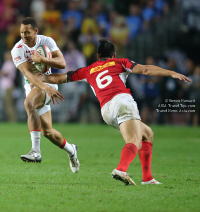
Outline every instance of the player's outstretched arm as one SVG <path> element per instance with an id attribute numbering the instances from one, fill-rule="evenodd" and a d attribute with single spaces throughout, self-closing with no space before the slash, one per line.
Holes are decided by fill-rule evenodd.
<path id="1" fill-rule="evenodd" d="M 32 55 L 32 61 L 36 63 L 43 63 L 48 66 L 53 68 L 60 69 L 64 69 L 66 67 L 66 63 L 62 53 L 60 50 L 55 50 L 57 51 L 52 52 L 52 58 L 43 57 L 36 51 L 35 50 L 33 54 Z"/>
<path id="2" fill-rule="evenodd" d="M 17 67 L 28 80 L 35 86 L 36 86 L 42 90 L 45 90 L 48 86 L 41 81 L 37 76 L 32 73 L 32 66 L 29 62 L 25 62 L 21 64 Z"/>
<path id="3" fill-rule="evenodd" d="M 132 73 L 139 74 L 147 75 L 152 76 L 156 76 L 169 77 L 176 78 L 185 82 L 192 82 L 190 81 L 192 80 L 187 77 L 183 75 L 176 72 L 164 69 L 157 66 L 151 65 L 142 65 L 138 64 L 134 66 L 132 70 Z"/>
<path id="4" fill-rule="evenodd" d="M 58 99 L 62 101 L 64 100 L 64 98 L 61 93 L 54 89 L 48 86 L 41 81 L 39 77 L 36 76 L 31 72 L 32 68 L 31 64 L 28 62 L 24 62 L 17 67 L 28 80 L 35 86 L 46 92 L 51 99 L 53 104 L 54 104 L 54 100 L 57 104 L 59 104 Z"/>
<path id="5" fill-rule="evenodd" d="M 52 84 L 62 84 L 67 82 L 67 76 L 66 72 L 65 74 L 55 73 L 57 74 L 44 75 L 40 76 L 40 80 L 43 82 L 49 83 Z"/>

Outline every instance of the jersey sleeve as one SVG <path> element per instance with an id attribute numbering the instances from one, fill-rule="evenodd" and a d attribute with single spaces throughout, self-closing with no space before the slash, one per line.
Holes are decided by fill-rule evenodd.
<path id="1" fill-rule="evenodd" d="M 25 56 L 24 49 L 20 46 L 16 47 L 14 47 L 11 52 L 12 58 L 13 61 L 16 67 L 17 67 L 21 64 L 27 61 L 28 61 Z"/>
<path id="2" fill-rule="evenodd" d="M 59 48 L 58 48 L 56 43 L 51 37 L 47 37 L 46 44 L 49 48 L 51 52 L 53 52 L 57 50 L 59 50 Z"/>
<path id="3" fill-rule="evenodd" d="M 122 64 L 122 65 L 126 72 L 132 73 L 132 70 L 133 68 L 137 63 L 133 61 L 126 58 L 121 58 L 120 60 Z"/>
<path id="4" fill-rule="evenodd" d="M 88 67 L 85 67 L 78 69 L 74 71 L 71 71 L 67 72 L 67 82 L 78 81 L 87 81 L 87 75 Z"/>

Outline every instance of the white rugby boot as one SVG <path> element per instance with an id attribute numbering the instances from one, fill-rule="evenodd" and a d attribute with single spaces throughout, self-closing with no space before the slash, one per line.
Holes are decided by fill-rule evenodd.
<path id="1" fill-rule="evenodd" d="M 69 157 L 70 163 L 70 167 L 73 173 L 77 173 L 79 171 L 80 167 L 80 163 L 77 156 L 77 151 L 78 147 L 74 144 L 71 144 L 74 150 L 74 154 L 70 156 Z"/>
<path id="2" fill-rule="evenodd" d="M 153 178 L 152 180 L 144 182 L 141 182 L 142 185 L 153 184 L 164 184 L 162 183 L 157 181 Z"/>
<path id="3" fill-rule="evenodd" d="M 23 160 L 24 162 L 28 161 L 26 162 L 41 163 L 42 159 L 40 152 L 39 153 L 35 151 L 32 149 L 31 150 L 28 154 L 24 155 L 22 155 L 20 156 L 21 160 Z"/>
<path id="4" fill-rule="evenodd" d="M 114 169 L 111 174 L 112 174 L 112 177 L 117 180 L 119 180 L 125 183 L 125 185 L 136 185 L 136 183 L 130 178 L 126 172 L 123 172 L 116 169 Z"/>

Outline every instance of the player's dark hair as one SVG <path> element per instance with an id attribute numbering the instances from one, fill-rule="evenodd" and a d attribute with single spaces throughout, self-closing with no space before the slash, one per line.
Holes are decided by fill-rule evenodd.
<path id="1" fill-rule="evenodd" d="M 100 39 L 99 42 L 99 44 L 97 48 L 97 52 L 101 59 L 102 58 L 112 58 L 114 56 L 115 52 L 115 48 L 114 44 L 110 41 L 106 39 Z"/>
<path id="2" fill-rule="evenodd" d="M 25 18 L 24 18 L 21 24 L 28 25 L 30 24 L 31 25 L 33 29 L 38 28 L 37 23 L 35 19 L 31 17 L 27 17 Z"/>

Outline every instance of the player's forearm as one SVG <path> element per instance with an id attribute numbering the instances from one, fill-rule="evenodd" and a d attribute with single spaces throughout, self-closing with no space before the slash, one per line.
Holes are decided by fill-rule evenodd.
<path id="1" fill-rule="evenodd" d="M 185 82 L 192 82 L 190 81 L 192 80 L 187 77 L 183 75 L 176 72 L 164 69 L 157 66 L 151 65 L 142 65 L 138 64 L 134 66 L 132 70 L 132 73 L 139 74 L 147 75 L 152 76 L 157 76 L 168 77 L 168 76 L 173 78 L 181 80 Z"/>
<path id="2" fill-rule="evenodd" d="M 43 63 L 48 66 L 56 69 L 65 69 L 66 65 L 66 63 L 64 59 L 65 58 L 59 57 L 51 58 L 47 58 L 43 57 L 41 63 Z"/>
<path id="3" fill-rule="evenodd" d="M 144 76 L 145 75 L 154 76 L 169 77 L 167 76 L 172 77 L 172 75 L 176 73 L 176 72 L 164 69 L 157 66 L 151 65 L 147 65 L 143 66 L 145 67 L 143 71 Z"/>
<path id="4" fill-rule="evenodd" d="M 40 76 L 41 81 L 44 82 L 54 84 L 61 84 L 66 83 L 66 74 L 61 74 L 57 73 L 57 74 L 44 75 Z"/>
<path id="5" fill-rule="evenodd" d="M 45 90 L 48 86 L 41 81 L 40 78 L 33 74 L 28 72 L 29 73 L 24 74 L 24 75 L 28 80 L 29 81 L 35 86 L 39 88 L 40 88 L 40 89 L 45 91 Z"/>

